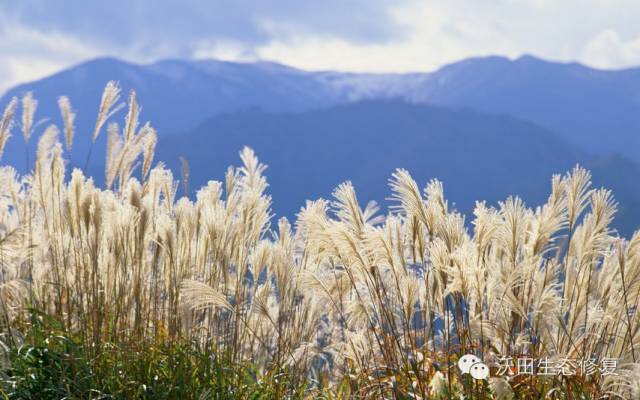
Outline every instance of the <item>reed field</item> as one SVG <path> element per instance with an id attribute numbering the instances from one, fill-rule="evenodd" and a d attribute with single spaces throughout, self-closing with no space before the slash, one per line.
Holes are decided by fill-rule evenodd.
<path id="1" fill-rule="evenodd" d="M 23 135 L 26 141 L 37 141 L 37 153 L 31 155 L 30 174 L 20 176 L 13 166 L 0 167 L 0 399 L 548 399 L 640 399 L 640 231 L 625 239 L 609 228 L 618 208 L 610 190 L 591 187 L 589 172 L 579 167 L 552 178 L 547 203 L 531 209 L 515 196 L 493 207 L 479 201 L 468 220 L 447 204 L 442 182 L 414 182 L 409 171 L 398 169 L 389 179 L 390 212 L 382 212 L 376 204 L 360 204 L 352 183 L 339 184 L 329 200 L 319 199 L 303 203 L 295 221 L 273 218 L 264 165 L 248 146 L 240 152 L 239 167 L 229 167 L 224 182 L 211 181 L 190 197 L 183 196 L 188 167 L 176 176 L 153 158 L 158 136 L 152 125 L 140 123 L 140 107 L 133 92 L 126 99 L 116 83 L 110 82 L 103 93 L 94 131 L 77 134 L 109 137 L 103 188 L 79 168 L 68 168 L 64 155 L 73 151 L 75 113 L 68 98 L 58 100 L 64 126 L 38 125 L 37 101 L 29 94 L 6 105 L 0 124 L 0 155 L 10 135 Z M 490 374 L 479 379 L 459 367 L 470 354 Z M 101 155 L 87 154 L 87 163 Z"/>

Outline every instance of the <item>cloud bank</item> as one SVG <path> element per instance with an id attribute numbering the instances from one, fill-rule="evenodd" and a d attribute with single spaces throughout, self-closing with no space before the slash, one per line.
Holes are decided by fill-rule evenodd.
<path id="1" fill-rule="evenodd" d="M 388 72 L 427 71 L 466 57 L 494 54 L 516 57 L 526 53 L 553 60 L 582 62 L 599 68 L 621 68 L 640 64 L 640 26 L 636 18 L 640 13 L 640 2 L 633 0 L 491 0 L 484 1 L 456 0 L 326 0 L 322 1 L 276 0 L 217 1 L 185 0 L 179 2 L 134 0 L 101 2 L 74 0 L 59 2 L 43 0 L 0 1 L 0 92 L 19 82 L 35 79 L 95 56 L 115 56 L 134 62 L 147 62 L 162 58 L 218 58 L 230 60 L 272 60 L 307 69 L 327 69 Z"/>

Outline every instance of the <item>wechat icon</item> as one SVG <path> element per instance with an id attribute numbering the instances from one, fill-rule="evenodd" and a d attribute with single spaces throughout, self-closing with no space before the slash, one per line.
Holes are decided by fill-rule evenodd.
<path id="1" fill-rule="evenodd" d="M 463 374 L 469 373 L 474 379 L 483 380 L 489 377 L 489 368 L 481 359 L 476 356 L 472 354 L 466 354 L 459 359 L 458 364 L 459 368 Z"/>

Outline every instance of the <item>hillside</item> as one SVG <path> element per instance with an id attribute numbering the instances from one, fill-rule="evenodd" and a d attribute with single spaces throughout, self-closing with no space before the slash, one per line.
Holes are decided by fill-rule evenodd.
<path id="1" fill-rule="evenodd" d="M 373 200 L 384 204 L 388 193 L 387 180 L 396 168 L 407 168 L 422 186 L 434 177 L 443 181 L 447 196 L 460 211 L 471 213 L 475 200 L 486 200 L 494 204 L 512 194 L 519 194 L 531 205 L 542 203 L 549 190 L 551 174 L 566 172 L 578 163 L 593 171 L 595 186 L 605 186 L 613 190 L 621 204 L 617 227 L 624 233 L 629 233 L 640 222 L 640 189 L 631 184 L 640 173 L 640 169 L 633 163 L 619 156 L 593 157 L 568 145 L 544 128 L 506 116 L 487 115 L 468 110 L 455 111 L 429 106 L 407 104 L 397 101 L 379 101 L 352 104 L 321 110 L 292 113 L 267 113 L 254 110 L 220 115 L 209 120 L 190 133 L 176 137 L 164 138 L 159 144 L 158 159 L 165 161 L 175 172 L 180 170 L 178 157 L 183 156 L 189 161 L 191 173 L 191 188 L 197 188 L 210 179 L 222 179 L 225 166 L 238 163 L 238 152 L 246 145 L 251 146 L 269 167 L 267 172 L 277 214 L 292 217 L 307 199 L 330 196 L 332 190 L 343 181 L 352 180 L 362 202 Z"/>
<path id="2" fill-rule="evenodd" d="M 254 147 L 270 166 L 274 194 L 290 193 L 278 202 L 280 214 L 290 215 L 308 198 L 326 196 L 341 180 L 352 179 L 362 188 L 364 197 L 380 200 L 386 195 L 385 181 L 396 167 L 410 168 L 423 183 L 432 176 L 444 180 L 451 196 L 467 212 L 478 194 L 493 202 L 512 193 L 521 193 L 528 201 L 541 202 L 551 173 L 566 171 L 578 162 L 594 170 L 595 182 L 613 188 L 622 202 L 625 229 L 640 220 L 636 183 L 640 148 L 640 69 L 600 71 L 577 64 L 552 63 L 531 57 L 509 60 L 498 56 L 463 60 L 431 73 L 393 74 L 359 74 L 335 72 L 308 72 L 273 63 L 238 63 L 209 60 L 198 61 L 166 60 L 147 65 L 135 65 L 111 58 L 95 59 L 46 78 L 14 88 L 0 99 L 3 105 L 11 98 L 32 90 L 39 101 L 36 121 L 45 116 L 60 125 L 56 101 L 58 95 L 68 95 L 78 113 L 76 139 L 70 165 L 84 165 L 102 88 L 108 80 L 118 80 L 123 90 L 122 101 L 133 88 L 143 106 L 142 121 L 151 121 L 160 133 L 161 157 L 176 168 L 178 155 L 184 154 L 193 163 L 194 183 L 201 183 L 236 160 L 237 153 L 244 144 Z M 25 153 L 21 136 L 17 133 L 8 143 L 2 162 L 24 169 Z M 99 137 L 90 169 L 102 175 L 106 135 Z M 30 143 L 32 155 L 35 151 L 35 142 Z"/>
<path id="3" fill-rule="evenodd" d="M 336 103 L 335 96 L 326 85 L 318 82 L 308 73 L 271 63 L 242 64 L 213 61 L 188 61 L 167 60 L 148 65 L 135 65 L 111 58 L 101 58 L 84 63 L 35 82 L 27 83 L 13 88 L 0 98 L 0 104 L 7 104 L 12 96 L 20 97 L 30 90 L 39 101 L 37 119 L 47 116 L 53 122 L 60 123 L 56 100 L 61 95 L 68 96 L 77 112 L 76 126 L 78 133 L 74 162 L 82 163 L 89 145 L 102 90 L 109 80 L 116 80 L 122 88 L 121 100 L 125 101 L 130 90 L 135 90 L 142 105 L 144 121 L 151 121 L 161 137 L 190 129 L 214 114 L 257 107 L 268 111 L 290 111 L 311 109 Z M 18 166 L 24 165 L 24 143 L 17 137 L 8 144 L 5 161 Z M 97 144 L 97 152 L 102 153 L 105 147 L 104 135 Z"/>
<path id="4" fill-rule="evenodd" d="M 90 132 L 93 127 L 93 116 L 98 105 L 100 92 L 108 80 L 116 80 L 121 84 L 125 98 L 129 90 L 136 89 L 144 109 L 144 118 L 153 122 L 162 137 L 187 131 L 216 114 L 256 108 L 267 111 L 285 112 L 310 110 L 364 100 L 402 99 L 413 103 L 437 105 L 456 109 L 467 108 L 487 113 L 505 114 L 538 124 L 557 133 L 567 143 L 590 152 L 603 155 L 618 152 L 636 161 L 640 160 L 640 68 L 615 71 L 596 70 L 576 63 L 557 63 L 526 56 L 514 60 L 501 57 L 472 58 L 457 62 L 430 73 L 380 74 L 330 72 L 309 72 L 269 62 L 239 63 L 210 60 L 165 60 L 146 65 L 135 65 L 111 58 L 96 59 L 73 67 L 38 81 L 27 83 L 14 88 L 0 98 L 0 104 L 6 104 L 11 96 L 19 96 L 30 89 L 40 101 L 40 115 L 57 119 L 56 98 L 62 94 L 69 96 L 78 111 L 77 127 L 80 132 Z M 24 152 L 18 142 L 13 153 L 19 159 Z M 88 148 L 88 139 L 78 144 L 79 150 Z"/>

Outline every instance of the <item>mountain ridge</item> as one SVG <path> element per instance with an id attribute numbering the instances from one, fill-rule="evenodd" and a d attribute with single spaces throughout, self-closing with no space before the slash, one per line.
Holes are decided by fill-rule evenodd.
<path id="1" fill-rule="evenodd" d="M 78 112 L 76 139 L 70 165 L 84 165 L 102 89 L 108 80 L 118 80 L 123 90 L 122 99 L 134 88 L 143 107 L 141 122 L 150 121 L 160 134 L 160 150 L 166 141 L 178 148 L 211 120 L 220 121 L 231 116 L 246 118 L 245 125 L 236 121 L 229 140 L 248 139 L 246 143 L 236 143 L 236 147 L 265 139 L 256 133 L 261 121 L 267 125 L 278 119 L 280 132 L 270 132 L 277 138 L 279 134 L 291 135 L 296 128 L 277 118 L 286 118 L 300 125 L 298 136 L 286 136 L 295 141 L 306 135 L 319 135 L 311 147 L 327 151 L 320 139 L 331 134 L 302 123 L 307 113 L 332 119 L 348 106 L 351 115 L 339 117 L 346 125 L 326 125 L 327 129 L 340 129 L 343 143 L 353 154 L 343 155 L 344 178 L 354 177 L 374 187 L 379 184 L 361 177 L 368 161 L 352 140 L 376 140 L 391 154 L 386 160 L 388 166 L 401 167 L 409 156 L 418 159 L 423 155 L 413 149 L 397 150 L 393 139 L 400 136 L 410 143 L 428 138 L 453 156 L 457 148 L 447 141 L 457 134 L 481 148 L 485 144 L 468 133 L 477 131 L 496 146 L 502 145 L 495 135 L 499 133 L 517 155 L 521 147 L 553 149 L 552 143 L 565 150 L 552 152 L 560 161 L 571 160 L 569 164 L 544 158 L 553 169 L 535 170 L 537 160 L 531 157 L 509 158 L 512 163 L 523 162 L 522 170 L 548 180 L 551 172 L 564 172 L 582 159 L 601 169 L 627 201 L 622 207 L 635 210 L 636 194 L 631 173 L 639 170 L 640 150 L 640 67 L 611 71 L 596 70 L 577 63 L 554 63 L 527 56 L 513 60 L 494 56 L 469 59 L 448 65 L 432 73 L 388 74 L 343 73 L 332 71 L 304 71 L 276 63 L 238 63 L 223 61 L 164 60 L 144 65 L 126 63 L 114 58 L 96 59 L 65 70 L 39 81 L 18 86 L 1 98 L 0 102 L 6 104 L 11 96 L 32 90 L 41 103 L 35 119 L 46 116 L 61 127 L 56 101 L 59 95 L 67 95 Z M 491 182 L 469 191 L 469 195 L 482 195 L 484 189 L 493 197 L 512 187 L 532 193 L 546 187 L 539 183 L 528 187 L 514 185 L 518 177 L 502 178 L 503 189 Z M 21 135 L 15 134 L 8 144 L 2 162 L 19 167 L 25 165 L 25 147 Z M 466 141 L 457 144 L 467 152 L 467 163 L 478 168 L 498 170 L 492 158 L 472 158 Z M 103 132 L 94 149 L 90 170 L 102 170 L 106 136 Z M 477 179 L 459 167 L 456 173 L 443 171 L 446 178 L 459 181 L 464 178 Z M 217 154 L 219 158 L 234 163 L 238 148 L 226 146 L 227 155 Z M 367 120 L 379 121 L 355 135 L 349 134 L 349 126 L 361 130 Z M 203 151 L 215 149 L 216 143 L 204 141 L 197 147 Z M 451 112 L 441 127 L 437 123 L 446 114 L 434 112 L 435 108 Z M 633 211 L 629 224 L 640 222 L 640 212 Z M 379 115 L 391 115 L 395 126 L 391 127 Z M 429 126 L 438 128 L 432 135 L 420 136 Z M 272 159 L 280 154 L 271 147 L 266 155 Z M 330 188 L 326 182 L 321 182 L 323 197 Z M 415 169 L 441 167 L 417 163 Z M 309 117 L 319 127 L 328 122 Z M 370 193 L 376 198 L 383 191 L 377 188 Z M 125 116 L 122 112 L 113 119 L 120 123 Z M 248 137 L 241 129 L 242 125 L 254 135 Z M 30 151 L 35 152 L 36 140 L 31 140 Z M 435 120 L 417 116 L 421 111 Z M 468 120 L 457 123 L 451 115 Z M 459 195 L 463 197 L 468 195 L 461 187 Z M 319 171 L 310 171 L 320 180 Z M 169 154 L 175 162 L 178 154 Z M 378 173 L 380 180 L 389 176 Z M 506 135 L 507 126 L 514 131 Z M 308 161 L 298 157 L 300 164 Z M 219 164 L 222 172 L 227 166 Z M 325 157 L 329 166 L 332 159 Z"/>
<path id="2" fill-rule="evenodd" d="M 640 68 L 636 67 L 614 70 L 600 70 L 575 62 L 557 63 L 526 55 L 515 59 L 498 56 L 474 57 L 446 65 L 436 71 L 407 73 L 360 73 L 332 71 L 307 71 L 273 62 L 237 62 L 214 60 L 189 60 L 169 59 L 146 64 L 127 63 L 112 57 L 90 60 L 43 79 L 14 87 L 0 98 L 0 102 L 7 104 L 9 97 L 31 91 L 41 100 L 43 115 L 57 115 L 55 101 L 58 95 L 67 95 L 78 109 L 78 127 L 85 132 L 91 129 L 100 91 L 108 80 L 118 80 L 125 93 L 135 88 L 149 120 L 158 128 L 161 136 L 186 131 L 217 113 L 256 107 L 271 111 L 290 111 L 316 109 L 355 101 L 399 98 L 409 102 L 436 105 L 454 108 L 470 108 L 486 113 L 508 114 L 537 124 L 556 132 L 573 145 L 598 154 L 619 152 L 635 160 L 640 161 Z"/>

